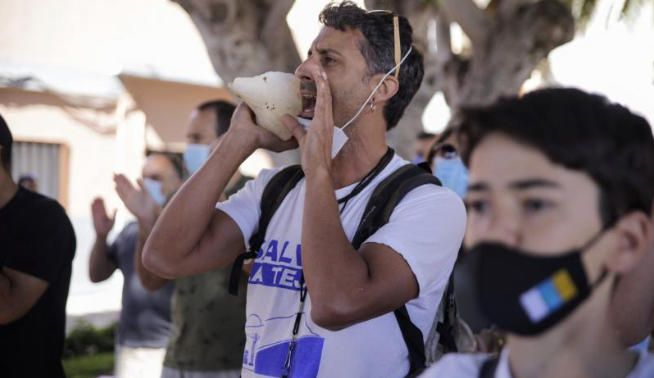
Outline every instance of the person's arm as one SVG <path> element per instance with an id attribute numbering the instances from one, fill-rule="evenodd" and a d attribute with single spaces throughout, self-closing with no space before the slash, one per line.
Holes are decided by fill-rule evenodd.
<path id="1" fill-rule="evenodd" d="M 294 141 L 283 142 L 264 129 L 255 125 L 250 111 L 245 104 L 240 104 L 235 111 L 230 128 L 204 165 L 180 188 L 162 212 L 145 244 L 143 252 L 143 263 L 145 268 L 162 277 L 173 278 L 198 274 L 227 265 L 245 248 L 243 236 L 237 224 L 225 213 L 215 208 L 227 184 L 242 162 L 259 147 L 279 151 L 291 148 L 296 145 Z"/>
<path id="2" fill-rule="evenodd" d="M 307 176 L 306 193 L 302 237 L 302 256 L 305 279 L 312 302 L 312 319 L 319 325 L 327 329 L 336 330 L 392 311 L 419 295 L 418 284 L 410 267 L 400 254 L 388 246 L 374 243 L 364 243 L 358 252 L 351 245 L 341 224 L 336 200 L 329 175 L 324 172 Z"/>
<path id="3" fill-rule="evenodd" d="M 158 290 L 168 283 L 169 280 L 159 276 L 144 267 L 143 263 L 142 254 L 143 248 L 147 239 L 149 236 L 156 220 L 156 216 L 154 219 L 146 220 L 139 219 L 139 234 L 136 249 L 134 256 L 135 261 L 134 262 L 137 272 L 142 284 L 147 290 L 152 291 Z"/>
<path id="4" fill-rule="evenodd" d="M 27 274 L 5 267 L 0 272 L 0 325 L 6 325 L 22 317 L 35 305 L 38 300 L 45 292 L 48 286 L 47 282 L 43 280 Z"/>
<path id="5" fill-rule="evenodd" d="M 103 281 L 109 278 L 117 268 L 115 262 L 109 257 L 108 253 L 107 236 L 113 227 L 115 220 L 115 215 L 111 218 L 108 216 L 102 199 L 96 198 L 93 202 L 91 207 L 94 226 L 96 234 L 96 238 L 91 251 L 89 259 L 89 279 L 94 283 Z"/>
<path id="6" fill-rule="evenodd" d="M 123 174 L 116 174 L 114 178 L 116 192 L 126 207 L 137 218 L 139 231 L 133 257 L 135 269 L 143 287 L 150 291 L 154 291 L 164 286 L 169 280 L 159 276 L 148 270 L 143 266 L 142 259 L 142 252 L 145 241 L 151 232 L 155 222 L 161 211 L 161 207 L 152 199 L 144 187 L 144 183 L 141 179 L 137 180 L 139 188 L 136 188 Z"/>

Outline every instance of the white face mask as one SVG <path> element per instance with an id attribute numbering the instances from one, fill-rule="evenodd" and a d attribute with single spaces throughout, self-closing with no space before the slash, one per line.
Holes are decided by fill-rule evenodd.
<path id="1" fill-rule="evenodd" d="M 331 156 L 333 159 L 347 142 L 349 138 L 344 131 L 346 127 L 352 124 L 352 122 L 358 118 L 365 107 L 369 102 L 387 77 L 396 71 L 406 59 L 412 51 L 412 45 L 408 50 L 397 65 L 395 66 L 384 75 L 380 81 L 374 88 L 366 100 L 362 104 L 356 113 L 341 127 L 334 126 Z M 303 125 L 305 129 L 307 129 L 312 120 L 298 117 L 298 122 Z"/>
<path id="2" fill-rule="evenodd" d="M 347 136 L 343 130 L 337 127 L 333 127 L 333 134 L 331 154 L 332 159 L 335 157 L 348 140 Z M 306 130 L 312 121 L 309 119 L 297 117 L 298 121 Z"/>

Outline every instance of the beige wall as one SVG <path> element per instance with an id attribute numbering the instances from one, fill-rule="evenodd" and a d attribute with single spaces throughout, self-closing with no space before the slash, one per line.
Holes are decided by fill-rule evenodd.
<path id="1" fill-rule="evenodd" d="M 211 87 L 178 82 L 164 81 L 123 74 L 119 76 L 122 83 L 138 106 L 145 114 L 147 124 L 154 128 L 160 143 L 148 139 L 148 147 L 167 150 L 182 151 L 185 141 L 186 128 L 190 112 L 199 104 L 206 101 L 222 99 L 227 101 L 234 102 L 234 97 L 225 89 L 221 87 Z"/>
<path id="2" fill-rule="evenodd" d="M 218 85 L 219 81 L 213 70 L 201 38 L 188 16 L 178 5 L 169 0 L 2 0 L 0 4 L 0 14 L 4 16 L 0 27 L 0 59 L 21 63 L 26 62 L 52 66 L 58 66 L 113 75 L 125 69 L 137 69 L 161 76 L 171 73 L 179 73 L 186 77 L 208 78 Z"/>

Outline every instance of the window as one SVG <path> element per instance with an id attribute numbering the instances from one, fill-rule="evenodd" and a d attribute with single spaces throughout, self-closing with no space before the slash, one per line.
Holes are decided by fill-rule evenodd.
<path id="1" fill-rule="evenodd" d="M 34 178 L 37 184 L 37 191 L 49 197 L 57 199 L 65 208 L 67 204 L 68 184 L 68 148 L 61 144 L 34 142 L 14 141 L 12 149 L 12 174 L 16 183 L 21 176 L 30 176 Z"/>

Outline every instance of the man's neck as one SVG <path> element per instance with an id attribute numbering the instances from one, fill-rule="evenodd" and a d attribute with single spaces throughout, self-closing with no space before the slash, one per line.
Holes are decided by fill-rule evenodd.
<path id="1" fill-rule="evenodd" d="M 4 169 L 0 168 L 0 208 L 3 208 L 15 195 L 18 189 L 18 187 L 13 181 L 11 177 Z"/>
<path id="2" fill-rule="evenodd" d="M 531 377 L 542 378 L 572 376 L 610 377 L 625 376 L 631 371 L 636 361 L 636 357 L 633 353 L 626 351 L 619 341 L 609 319 L 606 301 L 592 301 L 592 296 L 573 314 L 561 324 L 537 337 L 524 337 L 510 336 L 507 345 L 509 352 L 509 363 L 513 378 Z M 610 285 L 605 284 L 604 290 L 608 289 Z"/>
<path id="3" fill-rule="evenodd" d="M 379 162 L 386 152 L 388 147 L 386 143 L 385 134 L 385 129 L 381 131 L 382 122 L 376 121 L 380 123 L 375 124 L 372 122 L 358 122 L 350 126 L 351 130 L 348 141 L 333 161 L 332 170 L 332 176 L 335 189 L 344 187 L 359 181 L 369 173 Z"/>

